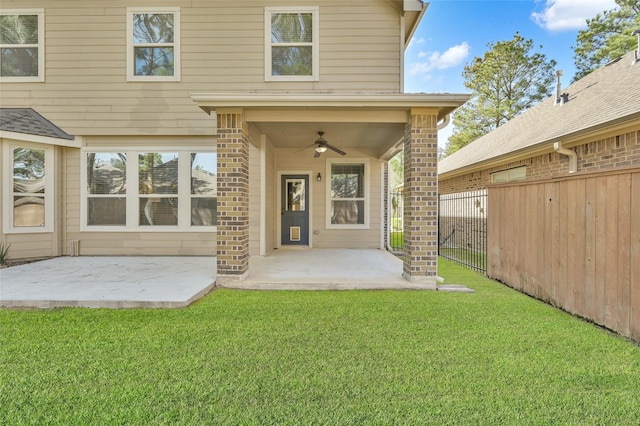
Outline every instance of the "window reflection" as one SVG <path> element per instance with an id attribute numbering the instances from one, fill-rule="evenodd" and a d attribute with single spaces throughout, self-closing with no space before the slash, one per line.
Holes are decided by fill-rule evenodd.
<path id="1" fill-rule="evenodd" d="M 306 208 L 305 203 L 305 183 L 304 179 L 286 179 L 286 190 L 287 194 L 286 211 L 305 211 Z"/>
<path id="2" fill-rule="evenodd" d="M 13 225 L 16 227 L 45 227 L 45 150 L 18 147 L 13 149 Z"/>
<path id="3" fill-rule="evenodd" d="M 138 155 L 139 163 L 139 194 L 178 194 L 178 153 L 142 153 Z"/>

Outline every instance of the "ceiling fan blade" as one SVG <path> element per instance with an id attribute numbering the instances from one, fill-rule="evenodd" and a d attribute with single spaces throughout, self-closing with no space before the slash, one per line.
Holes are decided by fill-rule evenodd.
<path id="1" fill-rule="evenodd" d="M 326 147 L 332 150 L 341 155 L 346 155 L 346 152 L 345 152 L 340 149 L 329 144 L 326 144 Z"/>

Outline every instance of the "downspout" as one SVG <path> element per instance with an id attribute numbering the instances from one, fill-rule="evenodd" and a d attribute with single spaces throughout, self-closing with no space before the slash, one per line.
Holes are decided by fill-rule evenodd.
<path id="1" fill-rule="evenodd" d="M 554 142 L 554 150 L 560 154 L 564 155 L 569 157 L 569 173 L 575 173 L 577 170 L 577 155 L 575 151 L 563 147 L 562 142 Z"/>

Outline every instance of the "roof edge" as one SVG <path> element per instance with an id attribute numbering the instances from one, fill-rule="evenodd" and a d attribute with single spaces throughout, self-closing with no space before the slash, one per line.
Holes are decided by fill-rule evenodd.
<path id="1" fill-rule="evenodd" d="M 552 146 L 556 142 L 565 142 L 565 147 L 570 148 L 587 143 L 593 142 L 593 140 L 587 141 L 580 141 L 586 137 L 599 137 L 605 134 L 617 131 L 634 126 L 634 121 L 640 119 L 640 111 L 638 113 L 619 118 L 619 119 L 597 124 L 591 127 L 582 130 L 548 139 L 529 146 L 494 157 L 489 158 L 478 162 L 454 169 L 447 170 L 443 172 L 438 171 L 438 179 L 449 179 L 489 168 L 514 162 L 555 151 Z"/>
<path id="2" fill-rule="evenodd" d="M 217 108 L 297 108 L 301 107 L 314 108 L 334 108 L 338 109 L 359 108 L 375 108 L 404 109 L 426 107 L 446 108 L 451 110 L 457 108 L 466 102 L 472 95 L 464 94 L 302 94 L 280 93 L 249 93 L 209 92 L 211 93 L 191 93 L 191 99 L 202 109 L 208 113 Z"/>

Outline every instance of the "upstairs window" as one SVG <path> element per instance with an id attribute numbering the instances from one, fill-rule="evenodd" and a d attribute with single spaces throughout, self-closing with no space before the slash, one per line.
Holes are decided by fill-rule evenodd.
<path id="1" fill-rule="evenodd" d="M 127 31 L 127 80 L 132 81 L 180 81 L 180 46 L 179 42 L 180 30 L 180 13 L 178 8 L 164 8 L 142 9 L 128 8 Z"/>
<path id="2" fill-rule="evenodd" d="M 301 8 L 274 7 L 265 9 L 265 80 L 270 81 L 317 81 L 319 68 L 318 61 L 318 7 Z"/>
<path id="3" fill-rule="evenodd" d="M 32 81 L 39 82 L 44 81 L 44 12 L 42 8 L 35 10 L 27 10 L 5 11 L 0 12 L 0 82 L 25 82 Z"/>

